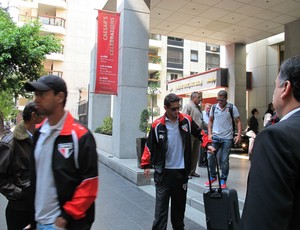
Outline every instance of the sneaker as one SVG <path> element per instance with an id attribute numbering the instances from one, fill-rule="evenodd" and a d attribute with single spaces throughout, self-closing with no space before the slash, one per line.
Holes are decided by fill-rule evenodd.
<path id="1" fill-rule="evenodd" d="M 217 178 L 212 178 L 211 176 L 210 180 L 211 184 L 215 182 L 216 180 L 217 182 Z M 209 181 L 208 181 L 203 184 L 207 187 L 209 186 Z"/>
<path id="2" fill-rule="evenodd" d="M 226 186 L 226 181 L 225 180 L 221 180 L 220 185 L 221 183 L 221 188 L 224 189 L 228 186 Z"/>

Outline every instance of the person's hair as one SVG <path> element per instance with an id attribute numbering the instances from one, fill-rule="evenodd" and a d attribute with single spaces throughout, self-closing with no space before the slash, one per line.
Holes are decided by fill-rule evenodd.
<path id="1" fill-rule="evenodd" d="M 223 97 L 227 98 L 227 91 L 226 90 L 222 90 L 218 92 L 218 96 L 225 96 Z"/>
<path id="2" fill-rule="evenodd" d="M 268 110 L 271 110 L 273 106 L 273 103 L 272 102 L 268 104 Z"/>
<path id="3" fill-rule="evenodd" d="M 191 100 L 193 100 L 193 98 L 194 98 L 198 95 L 200 95 L 200 93 L 196 91 L 192 92 L 192 93 L 190 97 Z"/>
<path id="4" fill-rule="evenodd" d="M 268 105 L 268 107 L 265 113 L 265 114 L 270 113 L 272 116 L 274 113 L 273 108 L 273 104 L 271 101 Z"/>
<path id="5" fill-rule="evenodd" d="M 253 115 L 257 112 L 259 111 L 255 108 L 251 110 L 251 114 Z"/>
<path id="6" fill-rule="evenodd" d="M 280 87 L 282 87 L 286 81 L 290 81 L 291 85 L 293 89 L 293 95 L 295 99 L 299 102 L 300 102 L 300 55 L 298 55 L 288 59 L 281 65 L 279 73 L 279 81 Z"/>
<path id="7" fill-rule="evenodd" d="M 54 93 L 54 95 L 56 95 L 61 92 L 64 93 L 65 98 L 64 99 L 63 103 L 63 107 L 65 107 L 67 100 L 68 92 L 66 91 L 67 92 L 60 91 L 53 89 Z"/>
<path id="8" fill-rule="evenodd" d="M 38 116 L 37 108 L 36 110 L 36 105 L 34 101 L 29 101 L 25 107 L 23 111 L 22 116 L 24 121 L 28 121 L 30 120 L 32 116 L 32 112 L 35 112 Z"/>
<path id="9" fill-rule="evenodd" d="M 180 99 L 176 94 L 172 93 L 171 93 L 167 95 L 164 100 L 164 105 L 167 107 L 169 107 L 171 103 L 180 101 Z"/>

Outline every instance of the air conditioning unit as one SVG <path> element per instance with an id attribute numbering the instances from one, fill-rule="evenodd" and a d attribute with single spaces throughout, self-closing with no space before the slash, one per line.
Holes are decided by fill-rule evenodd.
<path id="1" fill-rule="evenodd" d="M 210 49 L 210 51 L 215 52 L 217 51 L 217 47 L 215 47 L 211 46 Z"/>

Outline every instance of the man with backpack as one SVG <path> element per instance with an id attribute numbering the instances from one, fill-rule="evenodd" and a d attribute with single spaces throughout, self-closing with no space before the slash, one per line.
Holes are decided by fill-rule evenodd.
<path id="1" fill-rule="evenodd" d="M 241 141 L 242 125 L 239 113 L 235 105 L 227 102 L 227 93 L 224 89 L 218 92 L 217 102 L 219 102 L 211 107 L 208 128 L 208 139 L 212 141 L 213 147 L 216 149 L 217 157 L 219 160 L 221 167 L 221 174 L 220 178 L 221 188 L 226 188 L 226 183 L 229 172 L 229 155 L 233 140 L 235 144 L 239 143 Z M 208 156 L 208 165 L 210 168 L 211 184 L 217 180 L 216 173 L 216 166 L 215 157 L 210 153 Z M 235 131 L 235 123 L 237 123 L 238 133 L 236 137 L 234 137 Z M 205 182 L 205 186 L 209 186 L 209 181 Z"/>

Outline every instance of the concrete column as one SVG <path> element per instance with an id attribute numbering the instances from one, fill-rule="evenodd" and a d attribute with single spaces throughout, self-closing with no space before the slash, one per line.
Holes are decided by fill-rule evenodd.
<path id="1" fill-rule="evenodd" d="M 284 59 L 287 59 L 293 56 L 298 55 L 299 55 L 300 51 L 300 42 L 299 44 L 300 36 L 300 29 L 299 31 L 300 25 L 300 19 L 296 20 L 296 21 L 285 24 L 285 28 L 284 26 L 285 32 L 285 52 Z"/>
<path id="2" fill-rule="evenodd" d="M 113 155 L 123 159 L 136 158 L 136 146 L 135 142 L 137 137 L 143 137 L 143 133 L 139 129 L 139 123 L 141 111 L 147 107 L 147 89 L 148 67 L 149 32 L 149 13 L 150 9 L 149 2 L 147 3 L 143 0 L 117 0 L 117 12 L 121 13 L 120 22 L 119 70 L 118 81 L 118 95 L 113 97 Z"/>
<path id="3" fill-rule="evenodd" d="M 95 46 L 92 51 L 91 54 L 91 66 L 90 77 L 89 94 L 89 98 L 88 119 L 88 128 L 93 132 L 94 132 L 96 128 L 100 126 L 102 123 L 104 118 L 111 115 L 111 95 L 95 94 L 94 95 L 95 83 L 96 69 L 96 65 L 97 47 Z"/>
<path id="4" fill-rule="evenodd" d="M 240 114 L 241 119 L 243 127 L 245 127 L 246 117 L 246 46 L 243 44 L 232 44 L 227 46 L 226 47 L 226 68 L 228 68 L 229 79 L 228 82 L 229 86 L 228 95 L 228 101 L 236 105 Z"/>

